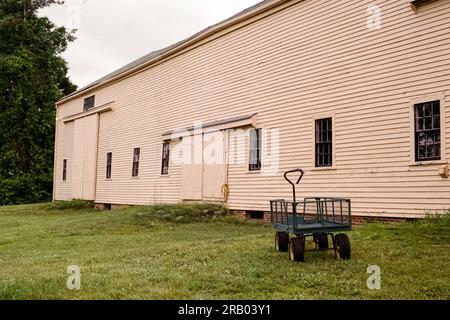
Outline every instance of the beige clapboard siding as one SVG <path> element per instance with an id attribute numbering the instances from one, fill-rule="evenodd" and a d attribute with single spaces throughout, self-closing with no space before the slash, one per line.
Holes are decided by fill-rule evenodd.
<path id="1" fill-rule="evenodd" d="M 433 47 L 432 49 L 436 50 L 436 39 L 432 39 L 427 41 L 430 41 Z M 367 64 L 368 62 L 369 61 L 365 60 L 363 62 L 367 69 Z M 446 37 L 446 35 L 442 35 L 442 41 L 445 41 Z M 330 74 L 330 70 L 328 68 L 328 72 L 324 75 L 326 76 Z M 400 58 L 402 56 L 402 52 L 400 52 L 399 55 Z M 415 42 L 418 39 L 413 39 L 411 40 Z M 303 73 L 305 70 L 301 69 Z M 285 77 L 285 74 L 283 74 L 283 77 Z M 177 79 L 181 79 L 181 76 L 180 78 Z M 429 39 L 429 38 L 430 37 L 426 38 Z M 386 69 L 383 70 L 386 71 Z M 292 70 L 292 65 L 291 68 Z M 306 60 L 305 62 L 307 62 Z M 280 70 L 279 68 L 278 70 Z M 416 59 L 417 61 L 417 58 Z"/>
<path id="2" fill-rule="evenodd" d="M 55 166 L 55 178 L 54 176 L 56 186 L 55 191 L 55 199 L 64 200 L 72 200 L 72 187 L 71 183 L 72 179 L 72 171 L 71 166 L 73 158 L 73 147 L 74 131 L 73 122 L 65 125 L 59 125 L 57 128 L 57 132 L 56 134 L 59 139 L 56 141 L 57 159 Z M 63 180 L 63 160 L 67 158 L 67 179 L 65 183 Z"/>
<path id="3" fill-rule="evenodd" d="M 366 26 L 368 1 L 340 1 L 338 6 L 328 1 L 304 1 L 147 70 L 96 91 L 96 105 L 116 101 L 116 110 L 101 115 L 98 169 L 97 201 L 106 203 L 143 204 L 180 201 L 181 166 L 171 164 L 169 177 L 160 177 L 161 133 L 172 129 L 190 126 L 197 120 L 210 121 L 258 111 L 260 125 L 281 130 L 281 170 L 300 166 L 308 170 L 298 194 L 309 196 L 322 195 L 352 197 L 355 214 L 392 216 L 421 215 L 427 210 L 440 210 L 450 207 L 450 183 L 437 175 L 438 166 L 410 167 L 410 130 L 409 117 L 410 99 L 424 95 L 441 96 L 446 92 L 447 119 L 450 119 L 450 78 L 448 64 L 450 53 L 449 31 L 450 7 L 448 1 L 437 1 L 415 16 L 404 1 L 376 1 L 383 11 L 383 29 L 369 32 Z M 268 210 L 268 200 L 274 198 L 291 198 L 290 189 L 279 173 L 276 177 L 263 177 L 247 173 L 247 164 L 229 165 L 230 208 Z M 316 114 L 334 112 L 336 120 L 336 170 L 312 171 L 312 118 Z M 131 161 L 133 147 L 141 147 L 140 179 L 131 179 Z M 74 99 L 60 106 L 61 114 L 69 115 L 82 111 L 82 99 Z M 106 152 L 113 152 L 113 180 L 105 181 Z M 447 157 L 450 149 L 450 121 L 446 121 Z M 69 137 L 60 136 L 60 141 Z"/>
<path id="4" fill-rule="evenodd" d="M 276 95 L 275 96 L 276 98 Z"/>

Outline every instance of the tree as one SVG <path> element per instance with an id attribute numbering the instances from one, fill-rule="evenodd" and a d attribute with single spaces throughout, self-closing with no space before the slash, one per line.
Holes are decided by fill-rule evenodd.
<path id="1" fill-rule="evenodd" d="M 36 11 L 46 6 L 63 3 L 56 0 L 1 0 L 0 5 L 0 205 L 46 201 L 51 199 L 53 164 L 55 118 L 55 101 L 77 89 L 67 77 L 68 66 L 60 54 L 66 50 L 68 43 L 74 40 L 74 34 L 61 27 L 57 27 L 47 18 L 38 16 Z"/>

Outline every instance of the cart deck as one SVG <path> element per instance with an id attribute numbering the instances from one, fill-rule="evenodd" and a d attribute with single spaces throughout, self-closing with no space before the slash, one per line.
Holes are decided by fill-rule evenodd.
<path id="1" fill-rule="evenodd" d="M 349 227 L 336 223 L 326 221 L 322 223 L 296 224 L 298 225 L 293 226 L 278 224 L 274 225 L 277 230 L 287 232 L 292 234 L 301 235 L 317 233 L 322 233 L 339 232 L 348 231 L 352 230 Z"/>

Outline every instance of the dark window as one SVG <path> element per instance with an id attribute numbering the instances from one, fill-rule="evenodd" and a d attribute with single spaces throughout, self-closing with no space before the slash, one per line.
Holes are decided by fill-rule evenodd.
<path id="1" fill-rule="evenodd" d="M 106 179 L 111 179 L 112 175 L 112 153 L 107 153 L 107 157 L 106 174 Z"/>
<path id="2" fill-rule="evenodd" d="M 441 136 L 440 113 L 440 102 L 438 101 L 423 103 L 414 105 L 415 119 L 415 137 L 416 161 L 420 161 L 441 160 Z"/>
<path id="3" fill-rule="evenodd" d="M 67 179 L 67 159 L 64 159 L 63 162 L 63 181 L 66 181 Z"/>
<path id="4" fill-rule="evenodd" d="M 252 171 L 256 171 L 261 170 L 261 157 L 262 135 L 262 130 L 260 129 L 255 129 L 250 131 L 250 136 L 249 157 L 249 170 Z"/>
<path id="5" fill-rule="evenodd" d="M 133 158 L 133 162 L 132 175 L 133 177 L 137 177 L 139 174 L 139 170 L 140 152 L 140 148 L 135 148 L 134 151 Z"/>
<path id="6" fill-rule="evenodd" d="M 169 167 L 170 151 L 170 143 L 167 143 L 167 142 L 163 144 L 162 153 L 162 167 L 161 174 L 164 175 L 168 175 L 169 171 Z"/>
<path id="7" fill-rule="evenodd" d="M 95 104 L 95 96 L 90 96 L 92 97 L 89 97 L 85 99 L 84 100 L 84 111 L 87 111 L 93 108 L 94 108 Z"/>
<path id="8" fill-rule="evenodd" d="M 329 167 L 333 165 L 333 145 L 332 141 L 333 137 L 332 128 L 332 118 L 327 118 L 325 119 L 316 120 L 315 125 L 315 132 L 316 136 L 315 143 L 315 157 L 316 167 Z"/>
<path id="9" fill-rule="evenodd" d="M 412 6 L 414 10 L 418 10 L 421 7 L 425 5 L 433 2 L 437 0 L 412 0 L 414 1 L 410 1 L 411 5 Z"/>

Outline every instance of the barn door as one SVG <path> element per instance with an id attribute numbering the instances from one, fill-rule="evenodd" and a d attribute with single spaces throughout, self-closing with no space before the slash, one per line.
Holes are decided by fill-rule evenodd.
<path id="1" fill-rule="evenodd" d="M 74 127 L 73 161 L 72 168 L 72 198 L 86 200 L 95 200 L 96 184 L 97 153 L 98 137 L 98 115 L 96 114 L 91 116 L 75 120 Z"/>
<path id="2" fill-rule="evenodd" d="M 216 131 L 218 132 L 207 133 L 190 137 L 186 137 L 184 143 L 184 152 L 191 153 L 185 157 L 185 160 L 191 160 L 183 164 L 181 190 L 181 196 L 182 200 L 203 201 L 223 201 L 224 198 L 222 190 L 227 178 L 225 148 L 225 131 Z M 194 146 L 198 146 L 196 151 Z"/>

